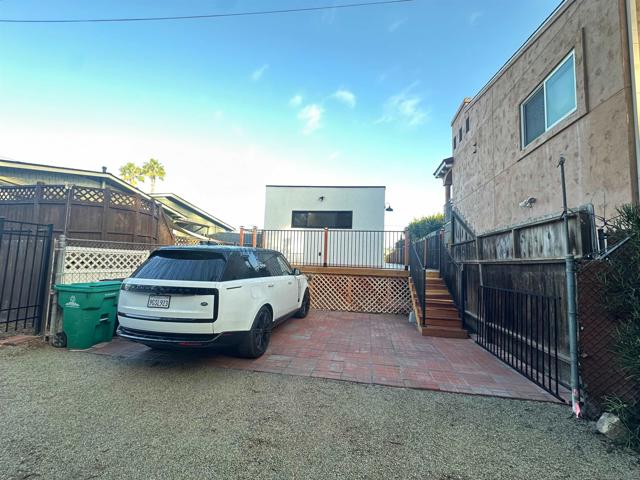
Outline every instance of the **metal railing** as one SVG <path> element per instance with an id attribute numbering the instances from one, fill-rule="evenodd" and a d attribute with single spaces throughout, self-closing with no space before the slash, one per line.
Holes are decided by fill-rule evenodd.
<path id="1" fill-rule="evenodd" d="M 478 297 L 478 325 L 476 342 L 484 348 L 521 373 L 557 398 L 561 399 L 559 391 L 559 361 L 558 350 L 560 307 L 560 298 L 507 289 L 480 286 Z"/>
<path id="2" fill-rule="evenodd" d="M 46 292 L 48 288 L 48 274 L 50 265 L 53 225 L 44 225 L 26 222 L 9 221 L 0 217 L 0 327 L 0 332 L 33 330 L 34 333 L 39 333 L 46 308 Z"/>
<path id="3" fill-rule="evenodd" d="M 409 260 L 409 270 L 412 281 L 415 288 L 417 299 L 421 308 L 420 316 L 417 320 L 421 326 L 426 326 L 426 269 L 421 259 L 421 254 L 416 247 L 416 244 L 411 245 Z"/>
<path id="4" fill-rule="evenodd" d="M 409 251 L 408 235 L 406 231 L 341 230 L 328 229 L 293 229 L 289 230 L 262 230 L 259 236 L 261 243 L 256 246 L 280 251 L 293 265 L 328 267 L 373 268 L 380 269 L 408 269 Z M 252 233 L 247 231 L 243 236 Z"/>
<path id="5" fill-rule="evenodd" d="M 464 265 L 455 261 L 448 249 L 442 244 L 440 256 L 440 273 L 441 277 L 445 283 L 459 312 L 460 319 L 462 320 L 463 328 L 466 328 L 466 282 Z"/>

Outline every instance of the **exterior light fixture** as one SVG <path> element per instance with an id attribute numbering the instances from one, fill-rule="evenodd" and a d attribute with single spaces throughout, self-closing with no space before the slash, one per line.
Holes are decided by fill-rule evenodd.
<path id="1" fill-rule="evenodd" d="M 319 196 L 318 199 L 321 203 L 322 202 L 325 200 L 325 196 Z"/>
<path id="2" fill-rule="evenodd" d="M 519 206 L 523 208 L 532 208 L 533 206 L 533 204 L 535 204 L 537 200 L 535 197 L 528 197 L 528 198 L 519 203 Z"/>
<path id="3" fill-rule="evenodd" d="M 393 212 L 393 208 L 391 207 L 389 203 L 386 203 L 385 207 L 385 211 L 388 212 Z"/>

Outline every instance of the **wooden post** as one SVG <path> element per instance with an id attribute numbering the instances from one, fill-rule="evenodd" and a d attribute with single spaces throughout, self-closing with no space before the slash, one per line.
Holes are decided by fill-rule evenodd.
<path id="1" fill-rule="evenodd" d="M 407 270 L 409 269 L 409 230 L 405 228 L 404 233 L 404 237 L 405 235 L 404 242 L 404 269 Z"/>
<path id="2" fill-rule="evenodd" d="M 239 234 L 239 244 L 240 246 L 244 246 L 244 227 L 240 227 Z"/>
<path id="3" fill-rule="evenodd" d="M 110 203 L 111 193 L 110 189 L 103 189 L 103 207 L 102 211 L 101 234 L 101 240 L 108 240 L 108 223 L 110 211 Z M 133 240 L 135 242 L 135 234 Z"/>
<path id="4" fill-rule="evenodd" d="M 323 242 L 324 246 L 323 251 L 323 266 L 327 268 L 328 262 L 328 243 L 329 231 L 327 227 L 325 227 L 324 230 L 324 238 Z"/>
<path id="5" fill-rule="evenodd" d="M 425 237 L 424 239 L 423 258 L 423 266 L 426 270 L 427 267 L 428 249 L 428 237 Z"/>
<path id="6" fill-rule="evenodd" d="M 252 232 L 252 246 L 254 249 L 257 245 L 257 229 L 254 225 Z"/>

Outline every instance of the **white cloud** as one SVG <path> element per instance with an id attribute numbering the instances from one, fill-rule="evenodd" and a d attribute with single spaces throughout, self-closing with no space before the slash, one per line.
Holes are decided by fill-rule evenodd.
<path id="1" fill-rule="evenodd" d="M 408 18 L 405 18 L 394 21 L 388 27 L 388 31 L 389 33 L 393 33 L 400 28 L 403 24 L 407 22 Z"/>
<path id="2" fill-rule="evenodd" d="M 303 99 L 302 95 L 298 94 L 295 94 L 289 101 L 289 105 L 293 107 L 298 107 L 302 104 L 303 100 Z"/>
<path id="3" fill-rule="evenodd" d="M 269 64 L 264 64 L 259 68 L 255 70 L 252 72 L 251 77 L 252 81 L 259 81 L 267 70 L 269 69 Z"/>
<path id="4" fill-rule="evenodd" d="M 423 97 L 418 94 L 410 92 L 417 84 L 414 83 L 399 93 L 388 98 L 384 105 L 384 114 L 374 123 L 385 123 L 397 121 L 405 124 L 409 126 L 416 126 L 425 122 L 428 118 L 428 112 L 423 105 Z"/>
<path id="5" fill-rule="evenodd" d="M 468 20 L 469 25 L 475 25 L 483 14 L 483 12 L 481 11 L 476 11 L 474 12 L 473 12 L 469 15 Z"/>
<path id="6" fill-rule="evenodd" d="M 340 88 L 331 96 L 351 108 L 354 108 L 356 104 L 356 97 L 354 93 L 348 90 Z"/>
<path id="7" fill-rule="evenodd" d="M 304 134 L 311 134 L 316 130 L 321 127 L 321 122 L 324 111 L 322 107 L 316 104 L 309 104 L 299 111 L 298 117 L 304 124 L 303 130 L 302 130 Z"/>

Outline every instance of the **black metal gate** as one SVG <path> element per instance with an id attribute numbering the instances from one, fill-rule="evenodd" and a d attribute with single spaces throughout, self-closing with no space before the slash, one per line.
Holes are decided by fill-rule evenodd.
<path id="1" fill-rule="evenodd" d="M 46 304 L 49 268 L 51 253 L 53 226 L 6 220 L 0 217 L 0 335 L 7 332 L 24 333 L 40 333 Z"/>
<path id="2" fill-rule="evenodd" d="M 559 361 L 558 350 L 561 309 L 560 298 L 506 289 L 480 286 L 478 296 L 478 324 L 476 342 L 483 347 L 557 398 L 562 399 L 559 390 Z"/>

